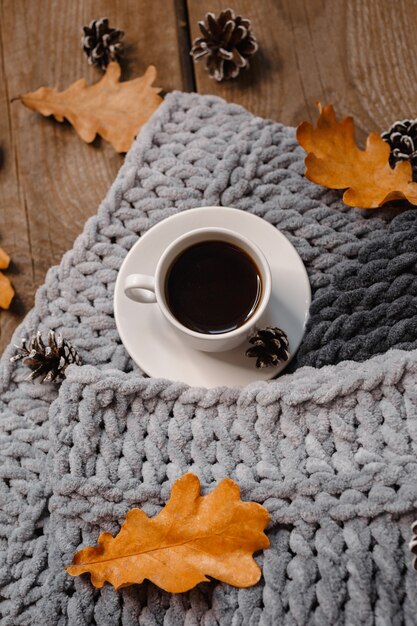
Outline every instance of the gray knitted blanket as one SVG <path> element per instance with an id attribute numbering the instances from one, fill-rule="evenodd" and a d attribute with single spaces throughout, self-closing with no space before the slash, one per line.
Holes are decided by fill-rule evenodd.
<path id="1" fill-rule="evenodd" d="M 9 362 L 14 347 L 7 348 L 0 367 L 0 622 L 2 626 L 51 625 L 274 625 L 417 625 L 417 584 L 407 546 L 417 503 L 417 210 L 382 210 L 370 215 L 341 205 L 339 194 L 322 189 L 303 178 L 303 151 L 297 146 L 293 129 L 254 116 L 215 97 L 171 93 L 137 139 L 104 202 L 59 266 L 51 269 L 32 309 L 13 340 L 39 329 L 57 329 L 78 347 L 86 366 L 71 366 L 62 387 L 26 383 L 26 368 Z M 313 294 L 309 326 L 291 371 L 275 381 L 256 383 L 242 389 L 221 388 L 208 390 L 143 376 L 129 359 L 114 326 L 112 297 L 116 276 L 124 257 L 140 235 L 167 216 L 203 204 L 231 206 L 257 214 L 278 227 L 297 248 L 309 273 Z M 148 582 L 116 592 L 109 586 L 96 591 L 87 577 L 70 578 L 63 569 L 78 548 L 94 543 L 101 531 L 117 532 L 127 511 L 137 505 L 153 516 L 166 503 L 173 481 L 187 471 L 196 472 L 206 493 L 225 475 L 239 483 L 243 498 L 263 503 L 273 518 L 267 532 L 272 546 L 258 557 L 264 576 L 256 587 L 239 590 L 215 581 L 201 584 L 189 593 L 169 595 Z"/>

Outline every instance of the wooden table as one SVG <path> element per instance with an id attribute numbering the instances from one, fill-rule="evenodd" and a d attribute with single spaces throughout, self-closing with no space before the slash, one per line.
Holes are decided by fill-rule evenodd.
<path id="1" fill-rule="evenodd" d="M 189 55 L 190 41 L 198 34 L 197 23 L 209 9 L 217 13 L 230 3 L 210 0 L 2 0 L 0 23 L 2 61 L 0 69 L 0 244 L 14 259 L 9 274 L 17 293 L 10 311 L 0 311 L 0 354 L 8 342 L 16 325 L 33 305 L 35 289 L 43 283 L 47 269 L 57 263 L 81 230 L 86 219 L 96 211 L 123 160 L 108 144 L 98 139 L 91 145 L 84 144 L 68 124 L 60 124 L 30 111 L 12 98 L 44 85 L 65 88 L 76 79 L 84 77 L 91 83 L 99 79 L 101 73 L 88 65 L 80 47 L 80 28 L 95 18 L 109 16 L 110 24 L 124 30 L 128 51 L 123 78 L 141 75 L 150 63 L 158 69 L 158 84 L 167 92 L 174 89 L 216 94 L 243 105 L 253 112 L 292 125 L 316 116 L 315 101 L 332 102 L 339 114 L 354 114 L 360 140 L 370 131 L 386 129 L 396 118 L 415 117 L 417 7 L 416 0 L 236 0 L 229 4 L 238 13 L 251 19 L 261 47 L 249 71 L 233 82 L 218 84 L 209 78 L 201 64 L 194 65 Z"/>

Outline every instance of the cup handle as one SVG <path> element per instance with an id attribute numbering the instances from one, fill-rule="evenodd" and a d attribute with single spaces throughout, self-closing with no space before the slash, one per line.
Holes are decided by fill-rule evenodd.
<path id="1" fill-rule="evenodd" d="M 155 280 L 153 276 L 138 274 L 131 274 L 126 277 L 124 287 L 124 292 L 127 297 L 137 302 L 144 303 L 156 303 L 155 286 Z"/>

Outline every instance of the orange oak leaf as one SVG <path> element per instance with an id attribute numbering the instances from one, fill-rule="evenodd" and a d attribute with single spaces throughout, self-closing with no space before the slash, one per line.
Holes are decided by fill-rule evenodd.
<path id="1" fill-rule="evenodd" d="M 119 533 L 114 537 L 109 533 L 101 533 L 97 546 L 82 549 L 75 554 L 71 566 L 66 568 L 70 575 L 75 576 L 87 572 L 91 573 L 92 584 L 100 589 L 107 580 L 117 589 L 136 583 L 142 583 L 145 578 L 171 593 L 185 592 L 201 582 L 208 580 L 207 575 L 237 587 L 247 587 L 257 583 L 261 575 L 261 570 L 253 558 L 253 552 L 269 547 L 269 540 L 263 532 L 270 518 L 267 510 L 257 503 L 240 501 L 240 488 L 230 479 L 224 479 L 208 496 L 201 496 L 199 478 L 188 472 L 174 483 L 170 498 L 163 510 L 155 518 L 149 518 L 140 508 L 129 511 Z"/>
<path id="2" fill-rule="evenodd" d="M 46 116 L 53 115 L 60 122 L 67 118 L 81 138 L 88 143 L 92 142 L 97 134 L 107 141 L 119 152 L 127 152 L 139 130 L 158 107 L 163 99 L 158 95 L 161 89 L 151 86 L 156 78 L 156 68 L 150 65 L 143 76 L 124 82 L 120 82 L 121 69 L 118 63 L 113 62 L 108 65 L 106 72 L 100 81 L 91 86 L 87 85 L 85 79 L 79 79 L 63 92 L 59 92 L 54 88 L 42 87 L 37 90 L 19 97 L 25 106 Z"/>
<path id="3" fill-rule="evenodd" d="M 389 164 L 390 146 L 376 133 L 372 133 L 367 137 L 365 149 L 361 150 L 355 143 L 354 134 L 354 123 L 352 117 L 346 117 L 338 122 L 332 105 L 324 107 L 319 103 L 319 116 L 316 127 L 305 121 L 297 127 L 297 141 L 308 153 L 305 160 L 306 168 L 305 176 L 310 180 L 320 185 L 334 189 L 347 189 L 342 197 L 345 204 L 362 208 L 376 208 L 389 201 L 406 199 L 411 203 L 417 205 L 417 184 L 412 181 L 412 165 L 406 161 L 398 163 L 393 170 Z"/>
<path id="4" fill-rule="evenodd" d="M 10 263 L 10 258 L 5 251 L 1 248 L 0 249 L 0 269 L 7 269 Z"/>
<path id="5" fill-rule="evenodd" d="M 15 293 L 11 284 L 8 278 L 0 271 L 0 308 L 7 309 L 9 308 Z M 3 249 L 0 248 L 0 269 L 7 269 L 10 262 L 10 258 Z"/>

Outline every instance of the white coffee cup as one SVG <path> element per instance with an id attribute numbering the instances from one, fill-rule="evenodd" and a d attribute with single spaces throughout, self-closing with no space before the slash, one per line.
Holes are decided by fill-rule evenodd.
<path id="1" fill-rule="evenodd" d="M 126 277 L 124 285 L 124 292 L 127 297 L 137 302 L 149 305 L 156 303 L 164 317 L 181 339 L 195 349 L 208 352 L 221 352 L 235 348 L 246 340 L 253 331 L 268 305 L 271 293 L 271 274 L 268 262 L 258 246 L 245 237 L 230 230 L 222 228 L 209 227 L 194 230 L 187 233 L 174 240 L 168 247 L 159 259 L 154 276 L 139 274 L 131 274 Z M 172 263 L 183 251 L 196 244 L 208 241 L 222 241 L 230 243 L 238 247 L 251 257 L 257 266 L 261 278 L 262 290 L 258 304 L 252 315 L 242 325 L 235 329 L 227 332 L 215 334 L 204 334 L 188 328 L 178 321 L 169 308 L 165 293 L 165 283 L 167 275 Z"/>

